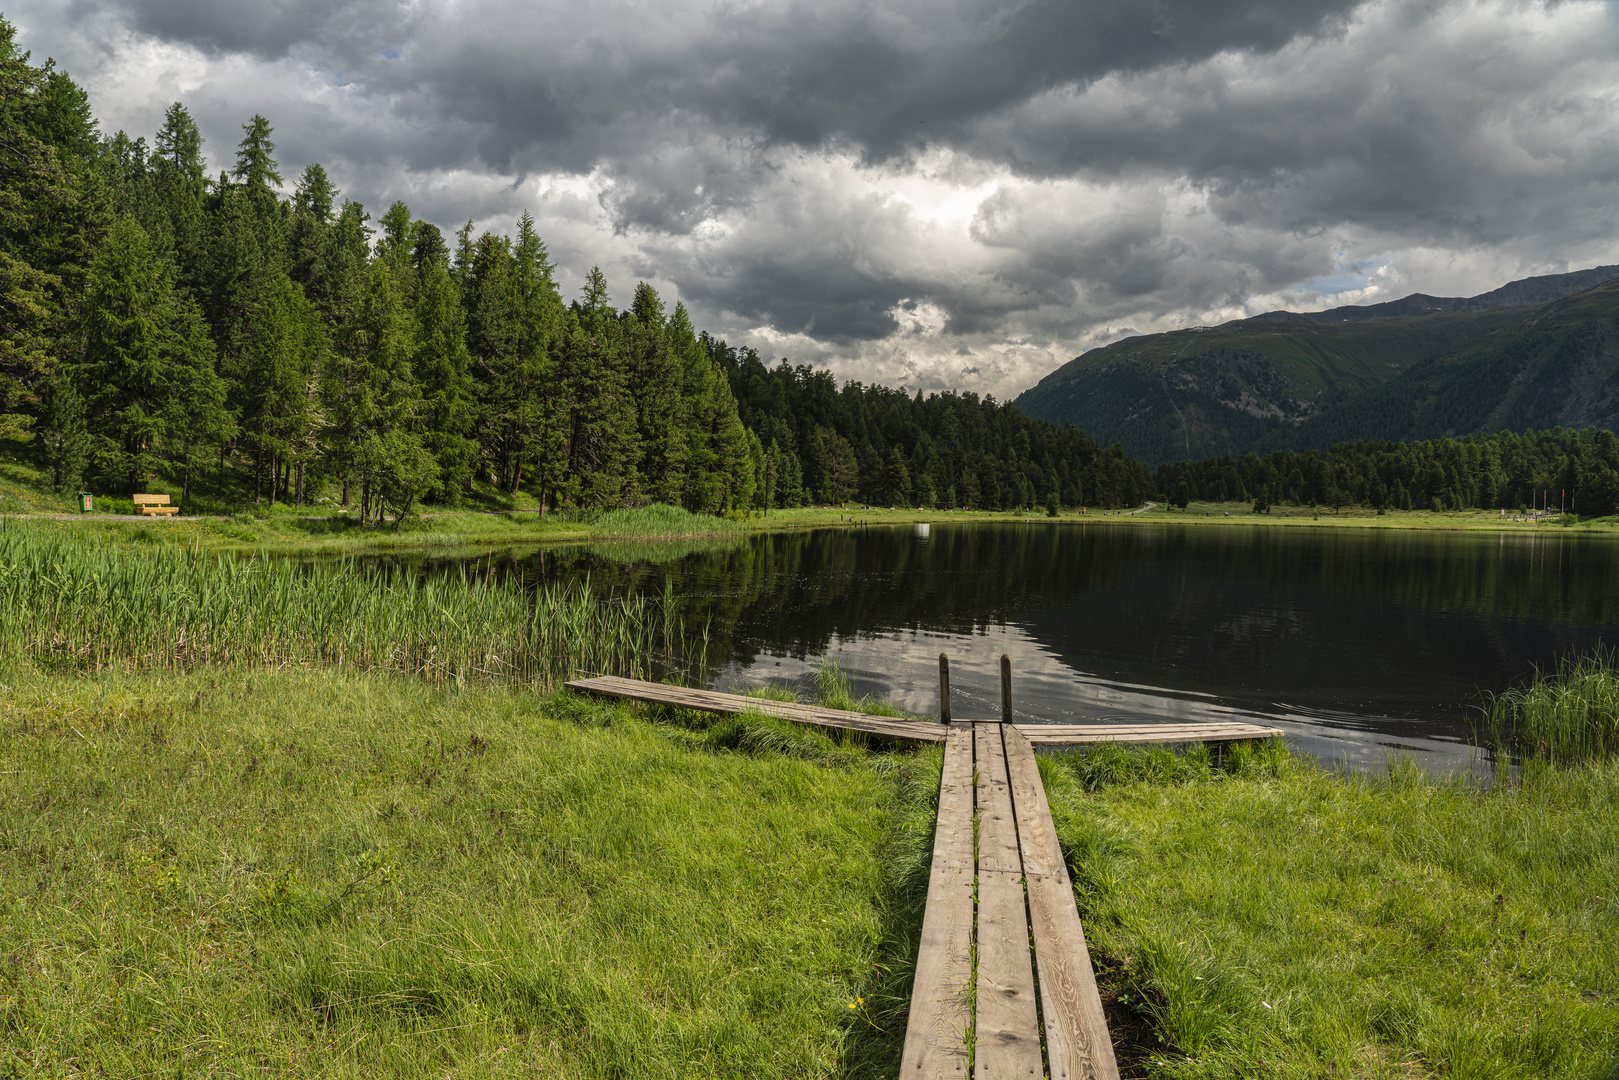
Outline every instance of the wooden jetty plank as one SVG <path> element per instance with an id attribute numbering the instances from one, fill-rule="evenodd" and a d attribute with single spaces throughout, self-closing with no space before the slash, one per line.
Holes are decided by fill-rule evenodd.
<path id="1" fill-rule="evenodd" d="M 1030 875 L 1025 878 L 1040 982 L 1050 1080 L 1118 1080 L 1118 1070 L 1069 876 L 1065 875 Z"/>
<path id="2" fill-rule="evenodd" d="M 975 763 L 977 774 L 977 810 L 979 819 L 978 868 L 980 875 L 988 871 L 1000 871 L 1021 874 L 1022 869 L 1007 770 L 1001 725 L 992 723 L 974 723 Z"/>
<path id="3" fill-rule="evenodd" d="M 1033 968 L 1030 957 L 1029 924 L 1021 872 L 988 870 L 980 868 L 978 876 L 978 973 L 976 998 L 974 1080 L 1039 1079 L 1044 1076 L 1037 1015 Z"/>
<path id="4" fill-rule="evenodd" d="M 1030 925 L 1034 942 L 1050 1080 L 1117 1080 L 1118 1070 L 1072 888 L 1031 744 L 1017 731 L 1006 732 L 1005 751 L 1025 873 Z"/>
<path id="5" fill-rule="evenodd" d="M 570 689 L 629 698 L 646 702 L 727 714 L 735 714 L 751 710 L 807 723 L 928 742 L 943 742 L 942 726 L 926 721 L 914 721 L 827 709 L 817 706 L 759 698 L 612 677 L 573 680 L 566 684 Z"/>
<path id="6" fill-rule="evenodd" d="M 900 1072 L 908 1080 L 965 1080 L 967 1073 L 966 1033 L 972 1020 L 966 1004 L 972 974 L 970 953 L 974 924 L 974 900 L 972 764 L 973 749 L 970 724 L 951 724 L 947 737 L 932 864 Z"/>
<path id="7" fill-rule="evenodd" d="M 1114 742 L 1135 744 L 1250 740 L 1284 736 L 1285 732 L 1277 729 L 1244 724 L 1170 725 L 1113 726 L 1107 725 L 1054 725 L 1018 724 L 1012 726 L 1033 744 L 1039 746 L 1076 745 Z"/>
<path id="8" fill-rule="evenodd" d="M 978 970 L 975 1027 L 975 1078 L 1043 1077 L 1032 961 L 1029 952 L 1029 925 L 1022 881 L 1023 874 L 1003 739 L 1004 723 L 973 724 L 977 781 L 978 843 Z"/>
<path id="9" fill-rule="evenodd" d="M 934 873 L 947 869 L 964 869 L 971 873 L 975 868 L 976 861 L 972 836 L 975 805 L 972 725 L 967 723 L 953 723 L 948 726 L 946 747 L 939 794 L 936 830 L 931 866 Z M 965 830 L 964 838 L 955 837 L 956 830 Z"/>

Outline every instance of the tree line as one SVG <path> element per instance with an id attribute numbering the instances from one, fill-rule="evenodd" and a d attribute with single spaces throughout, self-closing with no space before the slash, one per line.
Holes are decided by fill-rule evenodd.
<path id="1" fill-rule="evenodd" d="M 1136 506 L 1152 489 L 1148 467 L 1127 457 L 1119 446 L 1104 450 L 1071 425 L 1057 426 L 1030 418 L 1015 406 L 971 393 L 920 393 L 850 381 L 839 386 L 831 373 L 801 365 L 767 365 L 754 350 L 733 348 L 710 338 L 709 353 L 726 374 L 742 420 L 761 442 L 765 463 L 760 484 L 772 505 L 791 506 L 809 502 L 835 503 L 853 498 L 869 504 L 988 509 Z"/>
<path id="2" fill-rule="evenodd" d="M 1604 516 L 1619 510 L 1619 440 L 1612 431 L 1592 428 L 1581 431 L 1559 429 L 1519 433 L 1500 431 L 1405 443 L 1381 441 L 1344 442 L 1325 451 L 1281 452 L 1160 465 L 1154 476 L 1156 490 L 1173 505 L 1185 506 L 1188 501 L 1253 501 L 1258 512 L 1281 503 L 1341 509 L 1352 505 L 1392 510 L 1526 509 L 1564 509 L 1585 516 Z"/>
<path id="3" fill-rule="evenodd" d="M 198 126 L 182 103 L 171 105 L 153 139 L 101 135 L 83 90 L 51 63 L 35 67 L 0 19 L 0 440 L 25 445 L 63 491 L 88 483 L 129 492 L 166 477 L 188 498 L 304 504 L 320 492 L 359 509 L 362 521 L 407 514 L 420 500 L 452 505 L 472 495 L 524 493 L 551 507 L 603 507 L 659 501 L 707 513 L 861 499 L 871 502 L 992 507 L 1133 503 L 1151 484 L 1147 469 L 1073 431 L 1030 420 L 1010 406 L 969 394 L 922 395 L 835 381 L 827 372 L 764 362 L 697 331 L 682 304 L 671 310 L 646 282 L 618 309 L 598 268 L 569 303 L 527 213 L 508 237 L 466 226 L 450 237 L 397 201 L 376 219 L 340 192 L 320 164 L 307 165 L 286 194 L 270 123 L 256 115 L 245 125 L 230 168 L 209 176 Z"/>

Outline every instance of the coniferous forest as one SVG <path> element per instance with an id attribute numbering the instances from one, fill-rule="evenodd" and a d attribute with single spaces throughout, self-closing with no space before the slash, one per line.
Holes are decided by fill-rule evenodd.
<path id="1" fill-rule="evenodd" d="M 1560 429 L 1543 432 L 1490 432 L 1461 438 L 1402 443 L 1370 441 L 1342 443 L 1326 451 L 1286 452 L 1161 465 L 1155 472 L 1155 488 L 1174 505 L 1185 506 L 1189 500 L 1254 501 L 1257 511 L 1282 502 L 1339 509 L 1350 505 L 1392 510 L 1449 511 L 1467 509 L 1563 509 L 1586 517 L 1612 515 L 1619 507 L 1619 437 L 1602 428 L 1576 432 Z"/>
<path id="2" fill-rule="evenodd" d="M 709 513 L 853 500 L 981 507 L 1134 503 L 1147 494 L 1148 470 L 1082 437 L 971 394 L 920 395 L 835 381 L 827 372 L 766 363 L 697 331 L 682 304 L 669 309 L 652 287 L 641 282 L 620 310 L 601 271 L 592 270 L 570 300 L 527 214 L 509 237 L 464 227 L 449 236 L 396 202 L 375 218 L 343 195 L 319 163 L 285 181 L 269 121 L 257 115 L 244 124 L 231 169 L 208 175 L 199 129 L 182 103 L 171 105 L 153 138 L 100 134 L 84 91 L 52 64 L 34 65 L 0 22 L 0 404 L 6 440 L 24 444 L 60 490 L 136 491 L 166 480 L 186 499 L 305 504 L 321 496 L 357 508 L 363 520 L 406 514 L 421 501 L 453 505 L 470 496 L 523 493 L 550 507 L 608 507 L 657 501 Z"/>

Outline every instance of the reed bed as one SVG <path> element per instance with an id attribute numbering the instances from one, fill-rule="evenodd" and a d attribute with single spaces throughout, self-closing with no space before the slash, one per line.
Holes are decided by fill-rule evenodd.
<path id="1" fill-rule="evenodd" d="M 1493 698 L 1486 711 L 1486 738 L 1490 746 L 1529 758 L 1542 758 L 1558 762 L 1576 762 L 1619 755 L 1619 677 L 1613 653 L 1600 650 L 1589 655 L 1564 659 L 1552 675 L 1538 670 L 1529 686 L 1512 689 Z"/>
<path id="2" fill-rule="evenodd" d="M 671 598 L 601 596 L 586 583 L 523 588 L 465 572 L 419 577 L 350 560 L 313 564 L 277 558 L 235 558 L 189 549 L 98 543 L 35 527 L 10 527 L 0 534 L 0 653 L 89 670 L 117 663 L 157 669 L 186 669 L 206 663 L 257 667 L 336 666 L 455 682 L 501 680 L 548 687 L 576 673 L 655 677 L 678 676 L 688 662 Z"/>
<path id="3" fill-rule="evenodd" d="M 592 534 L 599 538 L 683 537 L 723 535 L 740 531 L 743 527 L 739 522 L 725 518 L 703 514 L 694 514 L 682 508 L 657 503 L 642 507 L 614 510 L 600 516 L 591 523 Z"/>

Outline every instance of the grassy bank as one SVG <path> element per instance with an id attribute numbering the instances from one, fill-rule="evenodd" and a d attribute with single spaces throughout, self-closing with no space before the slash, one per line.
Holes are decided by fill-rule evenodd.
<path id="1" fill-rule="evenodd" d="M 1414 767 L 1394 767 L 1387 776 L 1339 776 L 1299 762 L 1250 762 L 1231 777 L 1164 754 L 1109 751 L 1048 766 L 1050 798 L 1075 875 L 1087 931 L 1120 1016 L 1144 1034 L 1126 1053 L 1140 1075 L 1181 1078 L 1294 1077 L 1505 1077 L 1607 1080 L 1619 1057 L 1619 768 L 1613 761 L 1540 771 L 1528 784 L 1497 789 L 1421 777 Z"/>
<path id="2" fill-rule="evenodd" d="M 390 677 L 319 672 L 99 675 L 62 680 L 13 671 L 0 708 L 0 1071 L 8 1075 L 204 1075 L 676 1077 L 877 1075 L 866 1066 L 892 1057 L 892 955 L 905 927 L 895 883 L 926 858 L 893 845 L 906 817 L 925 821 L 938 759 L 878 756 L 754 717 L 694 728 L 639 720 L 621 709 L 493 687 L 461 692 Z"/>

